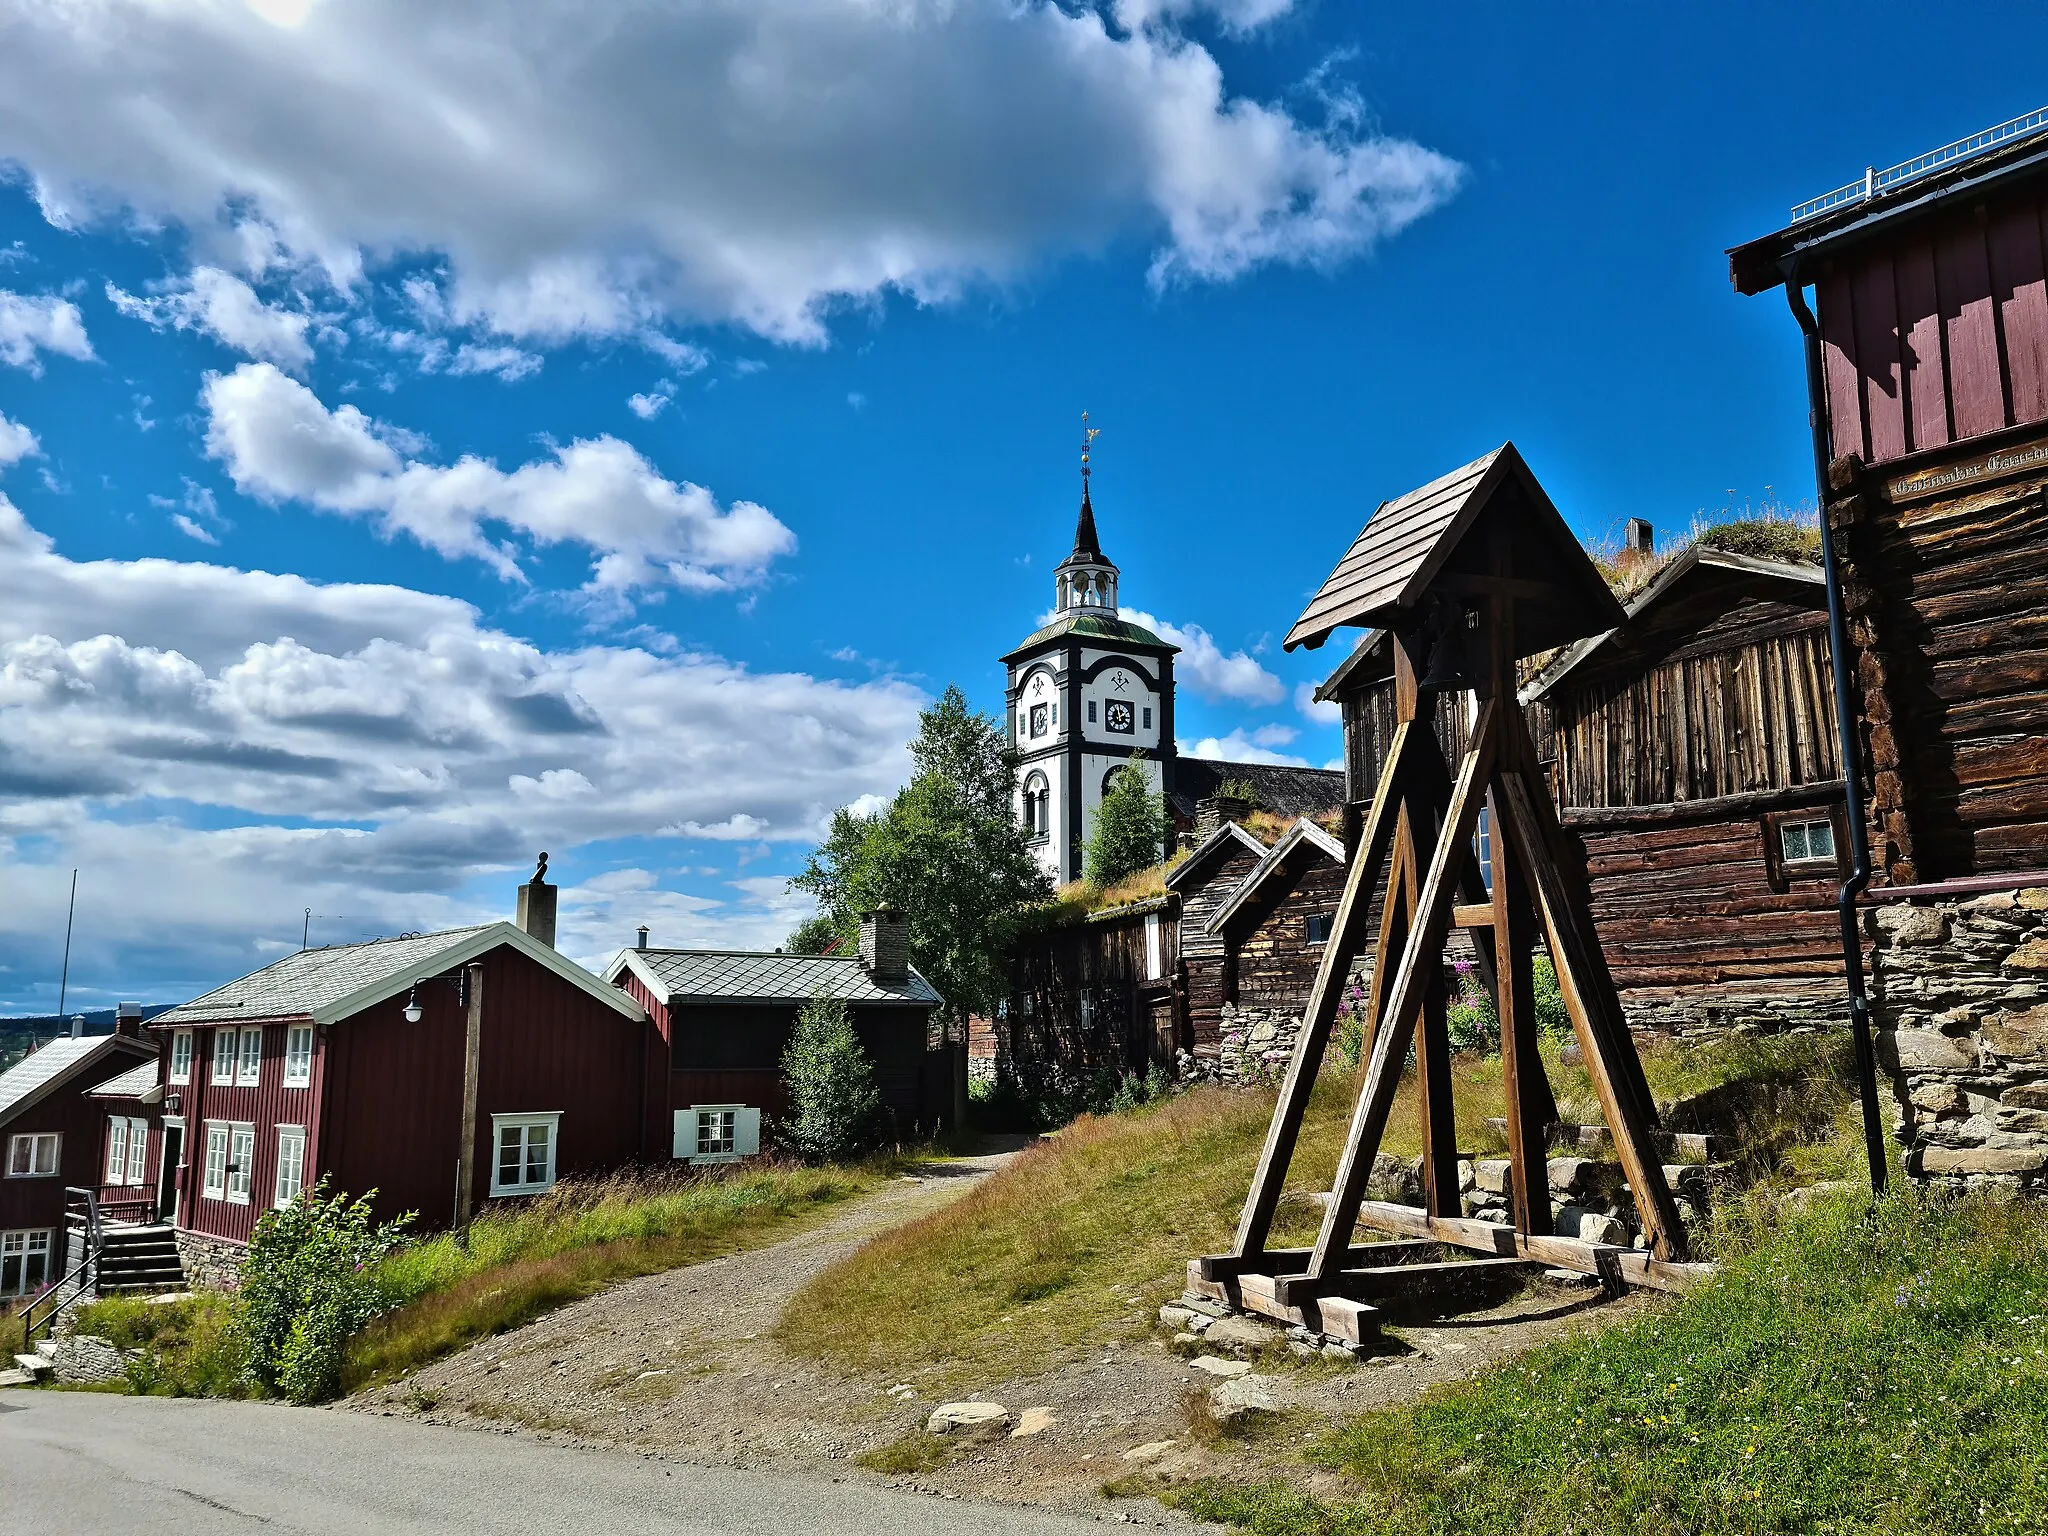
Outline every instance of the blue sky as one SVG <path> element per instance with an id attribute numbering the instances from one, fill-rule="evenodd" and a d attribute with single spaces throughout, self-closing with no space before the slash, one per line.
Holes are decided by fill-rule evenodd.
<path id="1" fill-rule="evenodd" d="M 177 1000 L 296 946 L 306 906 L 316 942 L 499 916 L 541 846 L 564 887 L 565 949 L 594 961 L 649 921 L 659 943 L 773 944 L 805 910 L 781 889 L 831 808 L 894 788 L 917 707 L 950 681 L 998 711 L 1002 652 L 1036 625 L 1073 526 L 1079 412 L 1094 413 L 1098 520 L 1126 600 L 1184 642 L 1183 748 L 1328 761 L 1338 732 L 1300 702 L 1337 654 L 1281 655 L 1276 641 L 1375 504 L 1511 438 L 1589 540 L 1645 515 L 1668 537 L 1727 504 L 1810 496 L 1796 334 L 1781 302 L 1731 294 L 1722 248 L 1776 227 L 1796 200 L 2040 104 L 2038 14 L 1990 6 L 1963 27 L 1938 8 L 1365 8 L 1317 0 L 1120 0 L 1112 7 L 761 0 L 682 7 L 447 5 L 428 27 L 396 0 L 256 0 L 168 10 L 108 0 L 89 44 L 82 11 L 0 4 L 0 1010 L 53 1007 L 68 871 L 81 867 L 74 1001 Z M 1901 89 L 1905 57 L 1951 60 Z"/>

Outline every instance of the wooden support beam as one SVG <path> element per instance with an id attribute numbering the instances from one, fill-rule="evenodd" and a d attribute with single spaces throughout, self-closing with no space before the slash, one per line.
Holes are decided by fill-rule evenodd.
<path id="1" fill-rule="evenodd" d="M 1201 1279 L 1218 1282 L 1245 1273 L 1283 1274 L 1301 1270 L 1313 1251 L 1306 1248 L 1290 1248 L 1243 1255 L 1233 1254 L 1205 1256 L 1191 1261 Z M 1441 1245 L 1433 1240 L 1400 1239 L 1356 1244 L 1347 1249 L 1345 1268 L 1370 1268 L 1438 1260 L 1441 1256 Z"/>
<path id="2" fill-rule="evenodd" d="M 1536 1261 L 1515 1256 L 1430 1262 L 1396 1266 L 1363 1268 L 1349 1266 L 1328 1278 L 1307 1274 L 1273 1274 L 1273 1296 L 1283 1305 L 1297 1306 L 1332 1295 L 1374 1303 L 1381 1308 L 1426 1300 L 1431 1292 L 1471 1292 L 1524 1274 Z"/>
<path id="3" fill-rule="evenodd" d="M 1716 1274 L 1718 1265 L 1665 1261 L 1645 1252 L 1557 1236 L 1522 1235 L 1510 1228 L 1472 1219 L 1435 1217 L 1415 1207 L 1369 1200 L 1360 1207 L 1359 1220 L 1363 1225 L 1412 1237 L 1429 1237 L 1479 1253 L 1518 1257 L 1595 1276 L 1601 1275 L 1603 1261 L 1616 1267 L 1621 1278 L 1629 1284 L 1670 1291 L 1683 1290 Z"/>
<path id="4" fill-rule="evenodd" d="M 1470 857 L 1469 843 L 1478 813 L 1482 789 L 1491 774 L 1499 739 L 1499 705 L 1489 700 L 1482 708 L 1471 746 L 1462 764 L 1420 896 L 1420 907 L 1407 938 L 1399 971 L 1378 1024 L 1366 1083 L 1355 1112 L 1309 1270 L 1323 1276 L 1341 1267 L 1338 1256 L 1346 1247 L 1391 1107 L 1407 1048 L 1422 1008 L 1429 976 L 1441 977 L 1441 950 L 1448 927 L 1452 890 L 1459 869 Z"/>
<path id="5" fill-rule="evenodd" d="M 1416 722 L 1406 719 L 1397 726 L 1338 909 L 1305 1013 L 1303 1026 L 1287 1071 L 1241 1216 L 1233 1251 L 1246 1254 L 1263 1249 L 1282 1190 L 1310 1093 L 1314 1087 L 1353 960 L 1362 945 L 1377 878 L 1393 840 L 1402 792 L 1408 777 Z"/>
<path id="6" fill-rule="evenodd" d="M 1359 1346 L 1371 1344 L 1379 1337 L 1379 1313 L 1371 1304 L 1347 1298 L 1333 1297 L 1296 1306 L 1281 1305 L 1273 1294 L 1270 1276 L 1252 1274 L 1215 1281 L 1202 1280 L 1197 1272 L 1197 1260 L 1188 1261 L 1188 1293 L 1242 1311 L 1254 1313 L 1285 1324 L 1298 1325 Z"/>
<path id="7" fill-rule="evenodd" d="M 1512 1177 L 1511 1201 L 1515 1228 L 1534 1236 L 1553 1231 L 1547 1172 L 1546 1129 L 1556 1114 L 1542 1066 L 1535 1012 L 1532 959 L 1534 924 L 1518 858 L 1509 839 L 1496 834 L 1492 850 L 1494 884 L 1493 935 L 1497 973 L 1501 979 L 1496 999 L 1501 1037 L 1507 1130 Z M 1497 828 L 1503 819 L 1498 788 L 1488 797 L 1492 821 Z"/>
<path id="8" fill-rule="evenodd" d="M 1490 929 L 1495 926 L 1496 916 L 1494 907 L 1490 904 L 1461 904 L 1454 905 L 1452 912 L 1452 922 L 1454 927 L 1461 929 Z"/>

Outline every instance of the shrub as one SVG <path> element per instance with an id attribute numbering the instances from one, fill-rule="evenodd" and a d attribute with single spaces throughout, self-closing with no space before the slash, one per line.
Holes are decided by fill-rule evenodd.
<path id="1" fill-rule="evenodd" d="M 1460 960 L 1454 963 L 1456 985 L 1448 1000 L 1446 1015 L 1448 1040 L 1452 1050 L 1488 1054 L 1498 1053 L 1500 1045 L 1500 1023 L 1495 1003 L 1477 974 L 1472 962 Z"/>
<path id="2" fill-rule="evenodd" d="M 300 1404 L 321 1401 L 338 1392 L 345 1342 L 393 1301 L 374 1272 L 377 1264 L 397 1247 L 412 1215 L 377 1225 L 368 1202 L 375 1192 L 354 1198 L 327 1193 L 324 1179 L 284 1208 L 267 1212 L 257 1222 L 242 1271 L 241 1328 L 247 1347 L 246 1373 L 265 1393 L 280 1393 Z"/>
<path id="3" fill-rule="evenodd" d="M 1168 825 L 1163 797 L 1153 791 L 1138 758 L 1133 758 L 1115 771 L 1099 806 L 1084 849 L 1087 881 L 1099 888 L 1113 885 L 1160 862 Z"/>
<path id="4" fill-rule="evenodd" d="M 1553 963 L 1547 953 L 1536 957 L 1533 966 L 1533 988 L 1536 1016 L 1539 1030 L 1543 1036 L 1560 1044 L 1573 1040 L 1575 1036 Z"/>
<path id="5" fill-rule="evenodd" d="M 123 1365 L 129 1386 L 136 1394 L 233 1398 L 249 1395 L 246 1348 L 234 1297 L 209 1291 L 164 1302 L 120 1295 L 102 1298 L 78 1310 L 73 1321 L 77 1332 L 106 1338 L 116 1348 L 133 1354 Z"/>
<path id="6" fill-rule="evenodd" d="M 843 1000 L 815 997 L 801 1010 L 782 1065 L 789 1092 L 790 1112 L 781 1132 L 792 1150 L 808 1161 L 839 1161 L 855 1156 L 873 1146 L 880 1131 L 882 1107 L 871 1064 L 860 1044 Z"/>

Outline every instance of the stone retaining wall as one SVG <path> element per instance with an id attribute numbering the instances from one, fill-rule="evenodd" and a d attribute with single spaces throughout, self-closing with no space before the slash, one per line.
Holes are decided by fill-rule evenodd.
<path id="1" fill-rule="evenodd" d="M 1827 991 L 1748 994 L 1725 988 L 1690 989 L 1682 993 L 1623 992 L 1620 999 L 1625 1017 L 1632 1031 L 1641 1035 L 1692 1040 L 1711 1039 L 1737 1032 L 1773 1034 L 1848 1027 L 1848 1008 L 1844 989 L 1832 981 Z"/>
<path id="2" fill-rule="evenodd" d="M 1249 1084 L 1278 1081 L 1284 1075 L 1295 1050 L 1303 1023 L 1302 1008 L 1244 1006 L 1226 1002 L 1222 1007 L 1222 1037 L 1216 1065 L 1216 1077 L 1223 1082 Z M 1369 953 L 1353 960 L 1346 991 L 1357 995 L 1360 1008 L 1374 970 L 1374 958 Z"/>
<path id="3" fill-rule="evenodd" d="M 175 1231 L 174 1238 L 187 1282 L 193 1289 L 234 1290 L 239 1289 L 242 1266 L 247 1254 L 246 1245 L 180 1228 Z"/>
<path id="4" fill-rule="evenodd" d="M 59 1382 L 69 1384 L 94 1384 L 120 1380 L 126 1375 L 125 1363 L 135 1352 L 123 1352 L 105 1338 L 87 1334 L 59 1334 L 48 1341 L 44 1351 L 52 1358 L 55 1377 Z"/>
<path id="5" fill-rule="evenodd" d="M 1935 904 L 1874 907 L 1865 921 L 1872 942 L 1871 995 L 1881 1065 L 1891 1075 L 1902 1110 L 1897 1132 L 1908 1149 L 1908 1171 L 1926 1181 L 1954 1189 L 1992 1187 L 2037 1193 L 2048 1191 L 2048 889 L 2036 888 Z"/>

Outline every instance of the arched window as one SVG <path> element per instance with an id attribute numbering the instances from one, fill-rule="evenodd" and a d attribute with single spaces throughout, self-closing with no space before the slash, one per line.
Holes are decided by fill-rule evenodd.
<path id="1" fill-rule="evenodd" d="M 1049 786 L 1043 775 L 1035 772 L 1027 778 L 1023 790 L 1023 825 L 1028 832 L 1041 837 L 1047 835 L 1049 818 Z"/>

